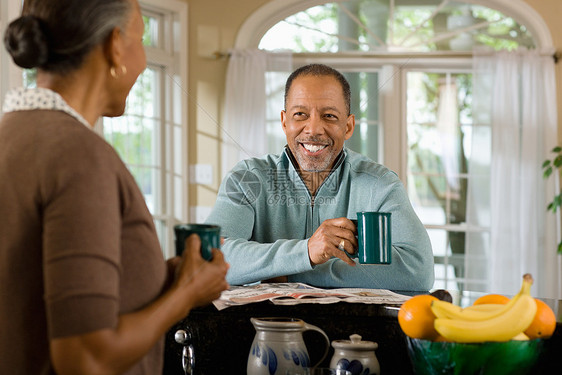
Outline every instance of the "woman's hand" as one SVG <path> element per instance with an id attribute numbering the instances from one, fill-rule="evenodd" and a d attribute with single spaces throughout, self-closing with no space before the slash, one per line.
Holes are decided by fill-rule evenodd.
<path id="1" fill-rule="evenodd" d="M 229 266 L 224 259 L 223 253 L 217 249 L 212 250 L 213 257 L 211 261 L 207 261 L 202 258 L 200 252 L 201 243 L 200 238 L 193 234 L 186 239 L 186 246 L 180 261 L 176 268 L 176 277 L 171 288 L 177 288 L 185 291 L 192 302 L 192 307 L 205 305 L 220 297 L 221 292 L 229 287 L 225 279 Z"/>
<path id="2" fill-rule="evenodd" d="M 175 277 L 170 288 L 165 291 L 163 295 L 141 310 L 119 316 L 118 327 L 98 330 L 80 335 L 51 339 L 50 350 L 54 368 L 58 374 L 121 374 L 145 355 L 162 336 L 179 320 L 185 317 L 193 307 L 205 305 L 218 298 L 221 292 L 229 287 L 225 277 L 229 267 L 220 251 L 213 248 L 213 261 L 207 262 L 200 255 L 200 238 L 192 234 L 186 241 L 186 249 L 181 257 L 172 258 L 167 263 L 169 273 L 175 273 Z"/>

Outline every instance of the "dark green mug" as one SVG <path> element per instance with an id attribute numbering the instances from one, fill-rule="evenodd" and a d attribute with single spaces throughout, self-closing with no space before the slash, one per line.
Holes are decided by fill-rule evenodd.
<path id="1" fill-rule="evenodd" d="M 176 253 L 177 256 L 181 256 L 185 247 L 185 241 L 191 234 L 195 233 L 200 237 L 201 243 L 201 256 L 206 260 L 210 261 L 212 258 L 212 248 L 220 249 L 220 226 L 207 224 L 182 224 L 174 226 Z"/>
<path id="2" fill-rule="evenodd" d="M 357 220 L 356 225 L 357 227 L 359 247 L 357 253 L 359 263 L 364 264 L 391 264 L 391 258 L 392 243 L 391 236 L 391 213 L 385 212 L 357 212 Z"/>

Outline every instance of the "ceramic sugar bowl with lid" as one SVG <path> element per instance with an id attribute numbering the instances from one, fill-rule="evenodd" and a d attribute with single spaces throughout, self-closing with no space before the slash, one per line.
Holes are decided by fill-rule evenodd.
<path id="1" fill-rule="evenodd" d="M 334 354 L 331 359 L 330 366 L 332 368 L 344 369 L 350 372 L 354 375 L 380 375 L 380 366 L 375 354 L 375 350 L 378 346 L 377 342 L 367 341 L 362 341 L 362 337 L 357 334 L 352 334 L 349 340 L 335 340 L 331 342 L 334 349 Z"/>

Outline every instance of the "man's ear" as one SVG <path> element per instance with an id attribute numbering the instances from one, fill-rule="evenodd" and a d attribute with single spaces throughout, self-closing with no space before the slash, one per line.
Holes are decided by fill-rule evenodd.
<path id="1" fill-rule="evenodd" d="M 286 134 L 286 117 L 287 115 L 285 110 L 282 110 L 281 113 L 281 118 L 282 128 L 285 134 Z"/>
<path id="2" fill-rule="evenodd" d="M 355 117 L 352 113 L 350 116 L 349 114 L 346 124 L 345 140 L 348 140 L 352 135 L 354 131 L 355 123 Z"/>
<path id="3" fill-rule="evenodd" d="M 110 67 L 121 66 L 122 54 L 122 39 L 121 32 L 120 28 L 115 27 L 112 31 L 106 40 L 104 47 L 104 53 Z"/>

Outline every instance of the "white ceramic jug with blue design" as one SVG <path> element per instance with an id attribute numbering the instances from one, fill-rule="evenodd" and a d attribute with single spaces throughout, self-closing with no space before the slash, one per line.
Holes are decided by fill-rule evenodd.
<path id="1" fill-rule="evenodd" d="M 302 332 L 309 330 L 320 332 L 326 341 L 326 347 L 323 355 L 316 365 L 322 362 L 328 353 L 330 342 L 328 337 L 323 330 L 300 319 L 277 317 L 270 318 L 252 318 L 250 319 L 256 330 L 256 334 L 253 341 L 248 358 L 247 369 L 247 375 L 283 375 L 300 370 L 305 370 L 312 367 L 307 349 L 303 339 Z"/>

